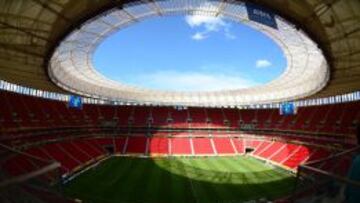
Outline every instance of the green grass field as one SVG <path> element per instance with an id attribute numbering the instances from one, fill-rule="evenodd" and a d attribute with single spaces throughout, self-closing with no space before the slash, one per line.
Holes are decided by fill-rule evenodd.
<path id="1" fill-rule="evenodd" d="M 113 157 L 103 162 L 97 166 L 85 172 L 65 185 L 64 191 L 69 197 L 81 199 L 85 202 L 107 203 L 108 202 L 119 203 L 123 202 L 178 203 L 202 202 L 207 203 L 214 202 L 218 203 L 225 202 L 229 203 L 257 199 L 265 197 L 268 199 L 278 198 L 287 195 L 292 190 L 295 178 L 285 171 L 266 165 L 260 161 L 250 157 L 237 156 L 235 157 L 220 157 L 170 158 L 145 158 Z"/>

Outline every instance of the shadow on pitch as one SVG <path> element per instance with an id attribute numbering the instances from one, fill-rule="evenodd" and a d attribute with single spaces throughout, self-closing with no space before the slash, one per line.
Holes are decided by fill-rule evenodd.
<path id="1" fill-rule="evenodd" d="M 68 195 L 72 197 L 81 199 L 85 202 L 97 202 L 102 203 L 113 202 L 163 203 L 187 203 L 194 202 L 199 203 L 203 202 L 210 203 L 225 203 L 240 202 L 265 198 L 269 200 L 281 197 L 289 193 L 293 187 L 294 181 L 294 177 L 280 174 L 284 174 L 284 170 L 276 168 L 262 171 L 250 172 L 234 172 L 220 171 L 209 164 L 207 169 L 196 167 L 188 163 L 197 161 L 200 159 L 216 159 L 216 157 L 201 158 L 187 157 L 177 158 L 173 157 L 151 158 L 127 157 L 112 157 L 98 166 L 90 170 L 72 181 L 67 185 L 65 190 Z M 279 176 L 274 176 L 274 171 L 279 173 Z"/>

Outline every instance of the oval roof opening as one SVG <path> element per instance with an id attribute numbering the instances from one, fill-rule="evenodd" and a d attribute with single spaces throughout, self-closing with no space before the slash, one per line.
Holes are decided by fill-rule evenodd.
<path id="1" fill-rule="evenodd" d="M 97 48 L 93 57 L 94 66 L 99 73 L 112 80 L 142 88 L 175 91 L 210 91 L 242 89 L 265 84 L 279 77 L 286 68 L 286 59 L 280 47 L 270 38 L 263 33 L 250 27 L 250 26 L 220 17 L 193 15 L 174 15 L 176 16 L 156 17 L 150 18 L 116 32 L 104 40 Z"/>

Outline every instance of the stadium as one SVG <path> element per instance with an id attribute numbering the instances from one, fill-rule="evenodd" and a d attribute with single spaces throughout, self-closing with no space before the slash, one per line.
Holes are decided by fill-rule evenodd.
<path id="1" fill-rule="evenodd" d="M 171 202 L 222 203 L 245 202 L 351 203 L 360 202 L 360 4 L 357 0 L 146 0 L 136 1 L 102 0 L 0 0 L 0 202 L 9 203 L 81 202 L 98 203 L 150 203 Z"/>

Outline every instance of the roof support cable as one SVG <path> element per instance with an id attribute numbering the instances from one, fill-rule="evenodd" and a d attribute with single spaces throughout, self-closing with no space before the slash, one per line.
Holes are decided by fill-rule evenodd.
<path id="1" fill-rule="evenodd" d="M 156 10 L 155 11 L 159 16 L 163 16 L 163 14 L 162 14 L 160 6 L 156 3 L 156 0 L 141 0 L 142 2 L 150 4 L 149 5 L 149 6 L 152 10 Z"/>
<path id="2" fill-rule="evenodd" d="M 36 38 L 49 42 L 51 41 L 45 37 L 35 34 L 26 30 L 26 29 L 12 25 L 8 23 L 0 21 L 0 24 L 8 28 L 16 30 L 24 33 L 35 38 Z"/>
<path id="3" fill-rule="evenodd" d="M 54 13 L 63 19 L 68 22 L 70 22 L 70 19 L 65 16 L 61 13 L 56 10 L 47 4 L 39 0 L 31 0 L 34 2 L 38 4 L 44 8 Z"/>
<path id="4" fill-rule="evenodd" d="M 2 47 L 8 50 L 11 50 L 25 54 L 31 55 L 35 57 L 41 58 L 44 57 L 43 55 L 38 53 L 32 52 L 27 49 L 22 49 L 18 47 L 20 46 L 13 46 L 9 44 L 0 43 L 0 47 Z"/>
<path id="5" fill-rule="evenodd" d="M 217 18 L 221 13 L 222 15 L 222 13 L 226 7 L 226 4 L 227 0 L 222 0 L 218 9 L 218 10 L 215 15 Z"/>

